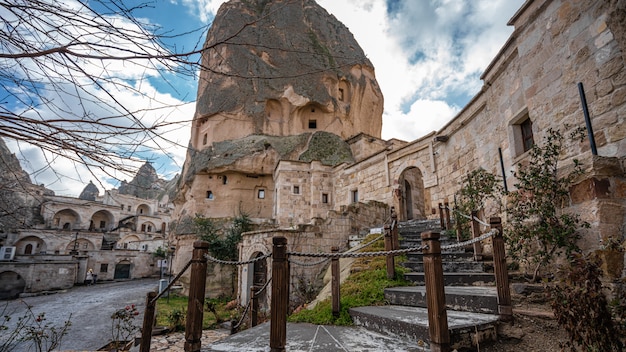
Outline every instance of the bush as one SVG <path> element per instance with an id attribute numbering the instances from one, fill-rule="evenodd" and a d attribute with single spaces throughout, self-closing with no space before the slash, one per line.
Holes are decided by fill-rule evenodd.
<path id="1" fill-rule="evenodd" d="M 611 307 L 604 294 L 600 278 L 603 274 L 598 259 L 590 255 L 584 256 L 575 252 L 568 264 L 561 269 L 562 276 L 558 283 L 548 288 L 552 307 L 558 322 L 569 334 L 570 340 L 564 347 L 568 347 L 573 351 L 582 350 L 586 351 L 609 352 L 623 351 L 626 330 L 624 324 L 624 312 L 618 308 L 624 297 L 623 291 L 616 296 L 617 302 Z"/>

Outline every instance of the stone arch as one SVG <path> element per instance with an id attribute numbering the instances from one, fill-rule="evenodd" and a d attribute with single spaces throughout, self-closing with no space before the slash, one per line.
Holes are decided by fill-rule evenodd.
<path id="1" fill-rule="evenodd" d="M 50 227 L 57 229 L 61 229 L 69 231 L 73 230 L 74 228 L 78 228 L 81 222 L 80 215 L 75 211 L 71 209 L 67 208 L 59 211 L 55 213 L 52 219 L 52 226 Z"/>
<path id="2" fill-rule="evenodd" d="M 0 300 L 17 298 L 21 292 L 22 294 L 26 286 L 26 282 L 21 275 L 13 271 L 4 271 L 0 273 Z"/>
<path id="3" fill-rule="evenodd" d="M 240 268 L 239 291 L 241 294 L 241 302 L 247 302 L 249 299 L 250 289 L 252 286 L 254 281 L 255 263 L 250 263 Z M 255 243 L 247 247 L 242 247 L 240 258 L 245 261 L 256 258 L 267 253 L 271 253 L 271 245 L 263 242 L 265 241 L 260 241 L 260 243 Z M 264 302 L 269 302 L 269 292 L 267 287 L 263 295 Z M 266 278 L 271 277 L 271 266 L 266 264 Z M 267 257 L 265 260 L 267 264 Z"/>
<path id="4" fill-rule="evenodd" d="M 309 103 L 300 108 L 296 111 L 297 121 L 299 120 L 300 126 L 295 126 L 297 130 L 300 129 L 304 132 L 314 132 L 320 130 L 325 131 L 325 128 L 328 126 L 329 122 L 327 117 L 327 113 L 323 107 L 317 104 Z"/>
<path id="5" fill-rule="evenodd" d="M 116 264 L 114 274 L 114 279 L 130 279 L 131 277 L 132 263 L 128 260 L 122 260 Z"/>
<path id="6" fill-rule="evenodd" d="M 152 233 L 156 231 L 157 229 L 156 225 L 153 222 L 147 221 L 143 223 L 142 223 L 139 228 L 141 230 L 138 232 L 148 233 Z"/>
<path id="7" fill-rule="evenodd" d="M 132 235 L 128 235 L 122 238 L 119 242 L 118 248 L 129 249 L 138 249 L 136 245 L 132 245 L 132 243 L 139 243 L 140 239 L 139 237 L 133 234 Z"/>
<path id="8" fill-rule="evenodd" d="M 136 214 L 139 215 L 151 215 L 151 209 L 149 205 L 145 204 L 141 204 L 137 207 Z"/>
<path id="9" fill-rule="evenodd" d="M 398 187 L 395 191 L 399 207 L 398 212 L 399 220 L 404 221 L 415 219 L 426 219 L 425 207 L 424 186 L 422 173 L 420 169 L 416 167 L 406 167 L 401 173 L 398 180 Z"/>
<path id="10" fill-rule="evenodd" d="M 96 247 L 93 242 L 88 239 L 82 238 L 78 238 L 78 239 L 70 241 L 66 247 L 65 251 L 66 253 L 70 253 L 75 250 L 78 252 L 83 252 L 85 253 L 89 251 L 93 251 L 97 248 Z"/>
<path id="11" fill-rule="evenodd" d="M 45 242 L 40 238 L 36 236 L 26 236 L 15 243 L 16 249 L 16 253 L 23 255 L 29 255 L 38 254 L 42 252 L 46 253 L 47 247 Z"/>
<path id="12" fill-rule="evenodd" d="M 99 210 L 94 213 L 91 217 L 90 221 L 91 225 L 89 230 L 94 231 L 107 231 L 113 228 L 113 226 L 115 223 L 115 219 L 112 213 L 107 210 Z"/>

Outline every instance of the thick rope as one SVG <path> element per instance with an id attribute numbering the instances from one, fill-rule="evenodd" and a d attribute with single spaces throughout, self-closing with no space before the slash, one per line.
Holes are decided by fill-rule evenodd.
<path id="1" fill-rule="evenodd" d="M 355 253 L 344 252 L 334 253 L 309 253 L 291 252 L 287 252 L 288 255 L 304 257 L 309 257 L 342 258 L 351 258 L 372 257 L 394 255 L 398 255 L 413 252 L 422 251 L 428 248 L 425 244 L 424 246 L 414 247 L 403 249 L 388 251 L 365 252 Z"/>
<path id="2" fill-rule="evenodd" d="M 495 228 L 490 231 L 480 236 L 470 240 L 463 242 L 456 243 L 451 245 L 442 246 L 440 250 L 447 250 L 459 248 L 479 242 L 488 238 L 494 236 L 500 232 Z"/>
<path id="3" fill-rule="evenodd" d="M 362 245 L 357 247 L 351 248 L 341 253 L 352 253 L 367 247 L 371 245 L 379 240 L 384 237 L 384 234 L 383 234 L 368 242 Z M 304 266 L 315 266 L 323 263 L 329 260 L 330 256 L 319 261 L 311 263 L 306 263 L 297 261 L 290 259 L 289 258 L 289 262 L 297 265 Z"/>
<path id="4" fill-rule="evenodd" d="M 153 304 L 169 290 L 185 272 L 191 265 L 193 262 L 193 260 L 190 260 L 171 282 L 170 282 L 166 288 L 161 291 L 157 296 L 150 301 L 150 304 Z"/>
<path id="5" fill-rule="evenodd" d="M 273 255 L 271 254 L 273 253 L 268 253 L 268 254 L 258 257 L 252 259 L 247 261 L 227 261 L 218 259 L 211 256 L 207 254 L 205 254 L 205 258 L 211 262 L 219 264 L 228 265 L 241 265 L 250 264 L 258 261 L 263 260 Z"/>

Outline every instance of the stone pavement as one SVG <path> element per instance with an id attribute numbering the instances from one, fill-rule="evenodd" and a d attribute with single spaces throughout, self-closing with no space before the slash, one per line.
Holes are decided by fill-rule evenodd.
<path id="1" fill-rule="evenodd" d="M 378 352 L 382 351 L 407 352 L 420 352 L 429 350 L 418 346 L 418 342 L 411 342 L 397 338 L 392 335 L 385 335 L 370 331 L 362 327 L 350 326 L 340 326 L 318 325 L 303 323 L 287 323 L 287 340 L 286 351 L 291 352 L 301 352 L 366 351 Z M 270 323 L 266 323 L 225 338 L 210 344 L 205 348 L 204 339 L 202 352 L 223 352 L 240 351 L 253 352 L 270 351 L 269 343 Z"/>

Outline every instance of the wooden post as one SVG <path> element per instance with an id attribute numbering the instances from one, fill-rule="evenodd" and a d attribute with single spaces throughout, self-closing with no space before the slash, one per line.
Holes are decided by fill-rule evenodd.
<path id="1" fill-rule="evenodd" d="M 443 272 L 439 232 L 426 231 L 421 234 L 422 243 L 429 247 L 423 251 L 424 271 L 426 290 L 426 294 L 428 313 L 429 331 L 431 347 L 431 352 L 449 352 L 450 348 L 450 337 L 448 327 L 445 297 Z"/>
<path id="2" fill-rule="evenodd" d="M 391 280 L 395 278 L 395 257 L 391 254 L 386 255 L 386 264 L 387 278 Z M 391 251 L 393 248 L 393 241 L 391 231 L 389 225 L 385 225 L 384 241 L 384 245 L 385 251 Z"/>
<path id="3" fill-rule="evenodd" d="M 475 238 L 480 237 L 480 225 L 476 219 L 477 217 L 478 212 L 476 211 L 472 211 L 471 214 L 472 219 L 471 222 L 472 238 Z M 482 245 L 480 242 L 476 242 L 473 244 L 474 258 L 477 262 L 478 261 L 482 260 Z"/>
<path id="4" fill-rule="evenodd" d="M 187 318 L 186 322 L 184 350 L 187 352 L 195 352 L 200 351 L 201 347 L 202 327 L 207 271 L 207 260 L 205 256 L 208 253 L 209 243 L 205 241 L 195 241 L 193 244 L 193 250 L 190 271 L 190 283 L 187 312 Z"/>
<path id="5" fill-rule="evenodd" d="M 511 321 L 513 320 L 510 290 L 506 260 L 506 256 L 501 221 L 500 217 L 490 217 L 490 225 L 492 229 L 498 229 L 498 234 L 493 237 L 493 253 L 494 269 L 496 282 L 498 302 L 498 309 L 501 321 Z"/>
<path id="6" fill-rule="evenodd" d="M 252 301 L 251 306 L 250 323 L 250 327 L 255 327 L 258 323 L 258 317 L 259 303 L 258 292 L 260 288 L 256 286 L 252 286 L 250 290 L 250 296 Z"/>
<path id="7" fill-rule="evenodd" d="M 391 220 L 392 218 L 391 229 L 392 241 L 393 247 L 392 245 L 393 250 L 398 250 L 400 247 L 399 242 L 397 214 L 395 211 L 395 207 L 391 207 Z"/>
<path id="8" fill-rule="evenodd" d="M 442 230 L 443 230 L 447 229 L 445 228 L 444 211 L 443 205 L 442 203 L 438 203 L 440 219 L 440 226 Z"/>
<path id="9" fill-rule="evenodd" d="M 271 308 L 270 345 L 270 352 L 282 352 L 286 351 L 286 332 L 289 292 L 289 268 L 287 254 L 287 239 L 284 237 L 273 237 L 272 285 Z"/>
<path id="10" fill-rule="evenodd" d="M 331 259 L 331 271 L 332 275 L 331 284 L 332 306 L 332 313 L 334 317 L 339 317 L 340 313 L 340 265 L 338 256 Z M 340 249 L 334 245 L 331 249 L 331 253 L 337 253 Z"/>
<path id="11" fill-rule="evenodd" d="M 143 318 L 143 323 L 141 333 L 140 352 L 149 352 L 150 350 L 151 344 L 152 328 L 154 324 L 156 308 L 156 302 L 153 303 L 152 301 L 157 295 L 157 293 L 153 291 L 147 293 L 146 306 Z"/>
<path id="12" fill-rule="evenodd" d="M 450 214 L 449 203 L 445 201 L 444 205 L 446 225 L 445 229 L 451 229 L 451 219 Z"/>

